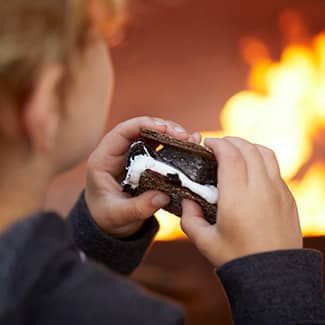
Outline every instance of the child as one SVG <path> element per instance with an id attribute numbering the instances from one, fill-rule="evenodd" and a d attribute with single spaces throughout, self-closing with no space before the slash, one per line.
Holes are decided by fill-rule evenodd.
<path id="1" fill-rule="evenodd" d="M 89 158 L 87 166 L 87 186 L 66 221 L 53 212 L 43 212 L 42 207 L 47 186 L 53 177 L 88 156 L 101 136 L 113 87 L 113 72 L 102 32 L 108 30 L 102 19 L 113 21 L 119 0 L 11 0 L 0 3 L 0 147 L 2 156 L 0 162 L 1 227 L 0 250 L 0 324 L 184 324 L 184 315 L 178 307 L 149 295 L 124 278 L 138 265 L 159 227 L 152 213 L 169 203 L 169 196 L 153 191 L 132 199 L 122 192 L 119 181 L 128 147 L 139 134 L 141 128 L 152 128 L 184 140 L 200 142 L 198 133 L 190 135 L 177 123 L 146 117 L 135 118 L 119 125 L 107 134 Z M 220 196 L 217 226 L 211 226 L 204 221 L 199 207 L 188 201 L 183 202 L 182 227 L 198 248 L 218 269 L 218 274 L 228 294 L 236 324 L 287 324 L 291 322 L 323 320 L 321 265 L 320 253 L 302 249 L 302 239 L 294 200 L 281 178 L 275 157 L 269 150 L 237 138 L 208 139 L 205 144 L 214 151 L 219 162 L 219 178 Z"/>

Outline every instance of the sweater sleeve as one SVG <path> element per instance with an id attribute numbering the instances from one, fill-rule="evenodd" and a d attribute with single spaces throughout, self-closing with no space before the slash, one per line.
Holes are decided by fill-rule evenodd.
<path id="1" fill-rule="evenodd" d="M 24 323 L 36 325 L 69 325 L 73 324 L 84 325 L 94 324 L 99 325 L 115 324 L 124 325 L 184 325 L 184 312 L 180 307 L 168 301 L 159 298 L 132 283 L 127 279 L 118 275 L 103 267 L 90 261 L 84 261 L 80 260 L 78 252 L 71 248 L 56 252 L 55 258 L 52 258 L 43 270 L 42 275 L 33 289 L 33 293 L 27 300 L 28 304 L 26 308 L 28 312 L 24 319 Z"/>
<path id="2" fill-rule="evenodd" d="M 153 217 L 146 220 L 142 228 L 133 236 L 125 239 L 117 239 L 107 235 L 97 226 L 91 215 L 86 203 L 83 192 L 76 204 L 69 214 L 68 221 L 72 228 L 74 239 L 79 249 L 85 253 L 89 257 L 99 262 L 104 264 L 111 269 L 122 274 L 129 274 L 138 266 L 159 228 L 157 220 Z"/>
<path id="3" fill-rule="evenodd" d="M 322 258 L 318 251 L 302 249 L 300 250 L 285 250 L 252 255 L 235 260 L 224 265 L 217 271 L 229 299 L 235 324 L 314 324 L 319 321 L 325 321 L 325 314 L 323 292 Z"/>

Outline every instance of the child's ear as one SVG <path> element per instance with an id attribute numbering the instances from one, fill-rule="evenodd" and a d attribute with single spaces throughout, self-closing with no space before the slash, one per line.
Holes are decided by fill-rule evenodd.
<path id="1" fill-rule="evenodd" d="M 28 100 L 23 108 L 23 118 L 22 122 L 30 144 L 34 150 L 38 151 L 47 152 L 55 145 L 55 140 L 57 136 L 59 123 L 61 118 L 60 109 L 60 100 L 58 92 L 58 87 L 63 75 L 63 67 L 58 64 L 52 64 L 46 66 L 42 71 L 38 79 Z"/>

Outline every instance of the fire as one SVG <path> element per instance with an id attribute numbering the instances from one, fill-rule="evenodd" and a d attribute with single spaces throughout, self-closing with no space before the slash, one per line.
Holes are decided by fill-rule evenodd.
<path id="1" fill-rule="evenodd" d="M 324 207 L 325 193 L 325 168 L 324 164 L 319 163 L 311 167 L 300 182 L 296 181 L 288 182 L 296 198 L 299 210 L 302 229 L 305 236 L 325 235 L 325 229 Z"/>
<path id="2" fill-rule="evenodd" d="M 267 47 L 263 42 L 253 38 L 244 38 L 241 43 L 242 55 L 244 59 L 250 66 L 250 73 L 248 81 L 248 89 L 238 93 L 228 100 L 221 113 L 221 119 L 222 131 L 202 134 L 208 136 L 232 135 L 245 138 L 255 143 L 260 143 L 273 149 L 277 155 L 281 169 L 282 174 L 296 198 L 304 235 L 308 236 L 325 234 L 325 162 L 315 155 L 316 134 L 325 129 L 325 32 L 319 34 L 312 38 L 306 39 L 306 33 L 299 15 L 290 11 L 281 16 L 282 27 L 287 26 L 285 34 L 288 44 L 283 51 L 279 60 L 272 60 Z M 163 213 L 157 213 L 162 224 L 162 232 L 157 236 L 160 240 L 180 238 L 184 236 L 179 227 L 179 221 L 174 217 Z M 173 220 L 173 225 L 167 220 Z"/>

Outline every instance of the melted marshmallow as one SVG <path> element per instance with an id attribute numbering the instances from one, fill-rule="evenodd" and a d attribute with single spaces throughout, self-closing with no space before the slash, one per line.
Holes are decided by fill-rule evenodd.
<path id="1" fill-rule="evenodd" d="M 146 154 L 138 155 L 132 158 L 129 165 L 127 169 L 127 174 L 125 179 L 122 183 L 130 185 L 133 189 L 138 187 L 141 175 L 144 171 L 148 169 L 156 172 L 162 175 L 166 176 L 169 174 L 177 174 L 182 186 L 187 188 L 204 199 L 208 202 L 212 204 L 216 204 L 218 200 L 218 190 L 216 186 L 210 185 L 204 185 L 194 182 L 181 171 L 163 162 L 157 160 L 152 157 L 148 153 Z"/>

